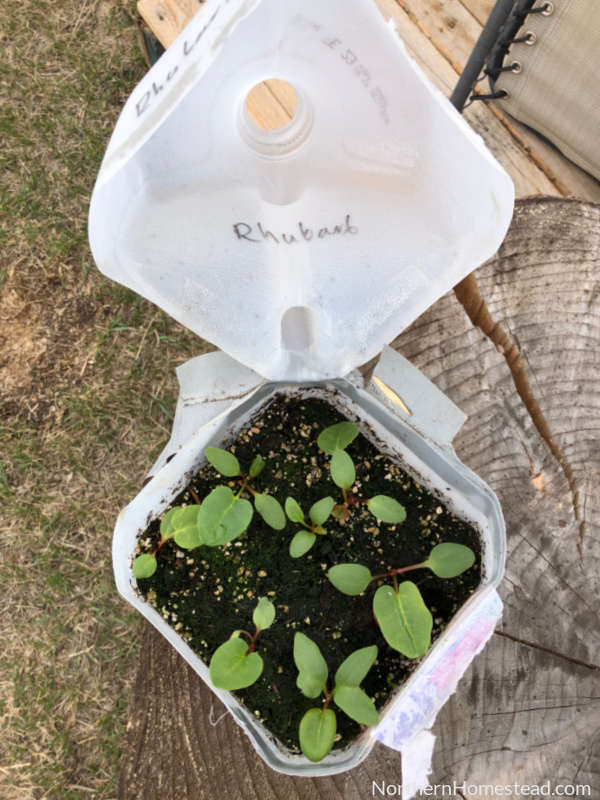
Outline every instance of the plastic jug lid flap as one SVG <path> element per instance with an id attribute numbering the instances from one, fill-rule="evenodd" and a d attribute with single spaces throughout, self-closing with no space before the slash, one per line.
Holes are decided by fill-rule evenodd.
<path id="1" fill-rule="evenodd" d="M 404 47 L 370 0 L 209 0 L 136 88 L 123 111 L 109 145 L 93 195 L 90 216 L 90 240 L 97 265 L 106 274 L 148 298 L 192 330 L 270 380 L 309 380 L 341 376 L 370 359 L 439 297 L 496 251 L 511 220 L 514 193 L 511 181 L 462 118 L 405 53 Z M 245 99 L 256 84 L 275 77 L 288 82 L 298 100 L 293 119 L 278 131 L 264 131 L 249 118 Z"/>

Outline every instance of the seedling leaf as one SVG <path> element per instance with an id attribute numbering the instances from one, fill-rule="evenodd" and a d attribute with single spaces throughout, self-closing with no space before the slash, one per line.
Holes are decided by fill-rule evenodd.
<path id="1" fill-rule="evenodd" d="M 451 578 L 459 575 L 471 567 L 475 561 L 475 554 L 470 548 L 464 545 L 453 543 L 442 543 L 433 548 L 428 559 L 424 562 L 424 566 L 429 567 L 438 577 L 445 578 Z"/>
<path id="2" fill-rule="evenodd" d="M 178 546 L 184 549 L 194 549 L 204 544 L 197 526 L 197 523 L 196 525 L 185 528 L 176 532 L 174 536 L 174 540 Z"/>
<path id="3" fill-rule="evenodd" d="M 342 450 L 338 450 L 333 453 L 330 465 L 331 478 L 336 485 L 345 490 L 349 489 L 353 484 L 356 477 L 355 468 L 352 460 L 348 454 Z"/>
<path id="4" fill-rule="evenodd" d="M 406 512 L 403 506 L 394 499 L 383 495 L 378 495 L 367 500 L 367 505 L 370 511 L 377 519 L 389 524 L 393 524 L 403 522 L 406 518 Z"/>
<path id="5" fill-rule="evenodd" d="M 212 657 L 209 668 L 210 676 L 213 685 L 218 688 L 232 691 L 251 686 L 260 676 L 263 669 L 263 661 L 260 655 L 255 652 L 247 653 L 248 643 L 239 637 L 227 641 L 216 650 Z"/>
<path id="6" fill-rule="evenodd" d="M 367 725 L 375 725 L 378 721 L 378 713 L 376 707 L 372 701 L 363 690 L 356 686 L 349 686 L 343 685 L 336 688 L 334 694 L 334 702 L 350 717 L 357 722 Z"/>
<path id="7" fill-rule="evenodd" d="M 304 524 L 305 520 L 303 512 L 296 500 L 291 497 L 287 497 L 285 504 L 285 510 L 287 515 L 289 519 L 293 522 Z"/>
<path id="8" fill-rule="evenodd" d="M 192 549 L 198 547 L 203 543 L 198 530 L 198 519 L 201 506 L 197 505 L 191 505 L 185 507 L 179 508 L 173 516 L 170 522 L 174 532 L 174 538 L 177 545 L 185 549 Z"/>
<path id="9" fill-rule="evenodd" d="M 264 459 L 258 454 L 253 461 L 250 468 L 249 474 L 251 478 L 257 477 L 262 471 L 266 463 Z"/>
<path id="10" fill-rule="evenodd" d="M 273 622 L 275 617 L 275 605 L 266 597 L 261 597 L 258 604 L 253 613 L 253 622 L 256 627 L 262 630 L 269 628 Z"/>
<path id="11" fill-rule="evenodd" d="M 304 634 L 296 632 L 294 642 L 294 660 L 299 672 L 297 680 L 297 685 L 304 695 L 310 698 L 317 698 L 326 686 L 328 675 L 328 668 L 317 644 Z"/>
<path id="12" fill-rule="evenodd" d="M 133 575 L 137 579 L 149 578 L 156 572 L 157 566 L 157 562 L 155 556 L 152 554 L 143 554 L 135 559 L 132 566 Z"/>
<path id="13" fill-rule="evenodd" d="M 254 499 L 256 509 L 267 524 L 272 528 L 278 530 L 282 530 L 286 525 L 286 518 L 285 513 L 281 505 L 273 496 L 264 494 L 257 494 Z"/>
<path id="14" fill-rule="evenodd" d="M 341 520 L 345 520 L 349 518 L 349 510 L 343 505 L 336 505 L 332 511 L 332 516 L 337 519 Z"/>
<path id="15" fill-rule="evenodd" d="M 328 577 L 331 582 L 338 590 L 347 595 L 351 596 L 360 594 L 365 591 L 372 578 L 370 571 L 364 566 L 357 564 L 340 564 L 331 568 L 328 573 Z"/>
<path id="16" fill-rule="evenodd" d="M 309 516 L 314 525 L 319 526 L 323 525 L 330 515 L 335 504 L 334 498 L 326 497 L 312 505 L 309 511 Z"/>
<path id="17" fill-rule="evenodd" d="M 332 455 L 339 450 L 343 450 L 355 439 L 359 432 L 358 427 L 353 423 L 345 421 L 329 427 L 323 430 L 318 437 L 317 442 L 319 448 L 327 454 Z"/>
<path id="18" fill-rule="evenodd" d="M 198 516 L 201 508 L 199 505 L 190 505 L 183 507 L 178 507 L 171 518 L 170 523 L 173 530 L 176 531 L 181 530 L 191 525 L 197 525 Z"/>
<path id="19" fill-rule="evenodd" d="M 293 538 L 290 544 L 289 553 L 292 558 L 298 558 L 300 557 L 310 550 L 316 540 L 316 535 L 308 531 L 299 531 Z"/>
<path id="20" fill-rule="evenodd" d="M 177 506 L 171 509 L 166 513 L 161 521 L 160 528 L 160 534 L 163 539 L 173 534 L 174 530 L 172 524 L 171 525 L 174 514 L 181 508 Z"/>
<path id="21" fill-rule="evenodd" d="M 400 584 L 398 594 L 389 586 L 382 586 L 375 592 L 373 610 L 384 637 L 390 646 L 400 652 L 408 658 L 418 658 L 426 653 L 430 644 L 430 639 L 433 622 L 431 613 L 427 608 L 416 585 L 408 580 Z"/>
<path id="22" fill-rule="evenodd" d="M 336 692 L 342 685 L 358 687 L 367 675 L 377 656 L 378 650 L 377 646 L 373 646 L 362 648 L 356 651 L 346 658 L 337 671 L 335 677 Z"/>
<path id="23" fill-rule="evenodd" d="M 299 727 L 299 737 L 301 750 L 308 759 L 313 762 L 321 761 L 330 751 L 334 743 L 337 727 L 335 712 L 330 708 L 323 710 L 314 708 L 305 713 Z"/>
<path id="24" fill-rule="evenodd" d="M 198 527 L 203 544 L 214 547 L 227 543 L 245 531 L 250 523 L 253 513 L 253 508 L 251 502 L 236 497 L 230 488 L 221 486 L 213 490 L 203 501 L 198 518 Z"/>
<path id="25" fill-rule="evenodd" d="M 223 475 L 229 477 L 235 477 L 239 475 L 241 471 L 239 462 L 235 456 L 227 451 L 220 448 L 212 447 L 208 447 L 205 454 L 207 459 L 218 472 Z"/>

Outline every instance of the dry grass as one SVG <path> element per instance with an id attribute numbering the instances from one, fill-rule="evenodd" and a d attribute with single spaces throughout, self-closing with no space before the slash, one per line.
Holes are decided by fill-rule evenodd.
<path id="1" fill-rule="evenodd" d="M 0 683 L 0 794 L 1 800 L 114 798 L 142 623 L 119 598 L 113 586 L 110 547 L 113 524 L 119 509 L 135 495 L 146 471 L 166 442 L 177 392 L 174 366 L 205 349 L 205 345 L 142 299 L 104 280 L 95 270 L 87 244 L 87 207 L 104 149 L 124 101 L 146 69 L 137 42 L 135 0 L 4 0 L 0 13 L 0 379 L 0 556 L 2 564 Z"/>

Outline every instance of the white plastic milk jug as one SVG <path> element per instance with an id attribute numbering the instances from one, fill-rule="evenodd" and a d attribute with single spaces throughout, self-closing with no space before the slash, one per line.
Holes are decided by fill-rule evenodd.
<path id="1" fill-rule="evenodd" d="M 449 102 L 428 82 L 370 0 L 207 0 L 191 23 L 134 90 L 121 115 L 107 150 L 90 205 L 90 243 L 100 271 L 144 296 L 224 352 L 196 359 L 179 370 L 182 393 L 169 450 L 178 454 L 172 461 L 158 460 L 153 479 L 119 517 L 113 550 L 118 588 L 160 630 L 207 681 L 207 668 L 155 611 L 137 596 L 130 564 L 139 532 L 168 505 L 189 470 L 202 464 L 205 447 L 237 426 L 274 392 L 271 383 L 337 387 L 348 411 L 370 422 L 436 490 L 450 487 L 450 505 L 478 522 L 484 542 L 486 580 L 441 637 L 407 685 L 384 712 L 380 723 L 347 752 L 333 753 L 318 764 L 279 751 L 235 698 L 217 691 L 271 767 L 294 774 L 327 774 L 350 768 L 366 756 L 376 739 L 406 752 L 427 727 L 490 632 L 501 610 L 495 589 L 501 577 L 504 557 L 504 531 L 501 512 L 492 491 L 456 459 L 449 442 L 465 417 L 416 370 L 387 348 L 376 375 L 420 410 L 408 421 L 373 386 L 365 391 L 352 371 L 375 355 L 439 297 L 496 251 L 512 218 L 513 183 Z M 290 124 L 277 131 L 262 131 L 249 118 L 245 99 L 254 85 L 270 77 L 288 81 L 298 97 L 298 109 Z"/>

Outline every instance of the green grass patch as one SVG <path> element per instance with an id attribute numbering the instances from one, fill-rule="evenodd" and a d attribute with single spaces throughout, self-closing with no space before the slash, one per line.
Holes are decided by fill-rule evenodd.
<path id="1" fill-rule="evenodd" d="M 0 350 L 6 357 L 0 365 L 0 539 L 4 609 L 0 663 L 0 714 L 4 725 L 0 749 L 2 800 L 50 798 L 114 800 L 136 670 L 142 620 L 119 597 L 113 584 L 111 557 L 112 530 L 119 510 L 137 494 L 146 473 L 167 441 L 178 392 L 174 367 L 208 347 L 147 301 L 102 277 L 94 266 L 87 242 L 87 209 L 102 157 L 123 104 L 146 69 L 137 41 L 135 0 L 93 0 L 85 4 L 71 0 L 5 0 L 2 6 L 0 81 L 0 298 L 3 320 L 0 330 Z"/>

